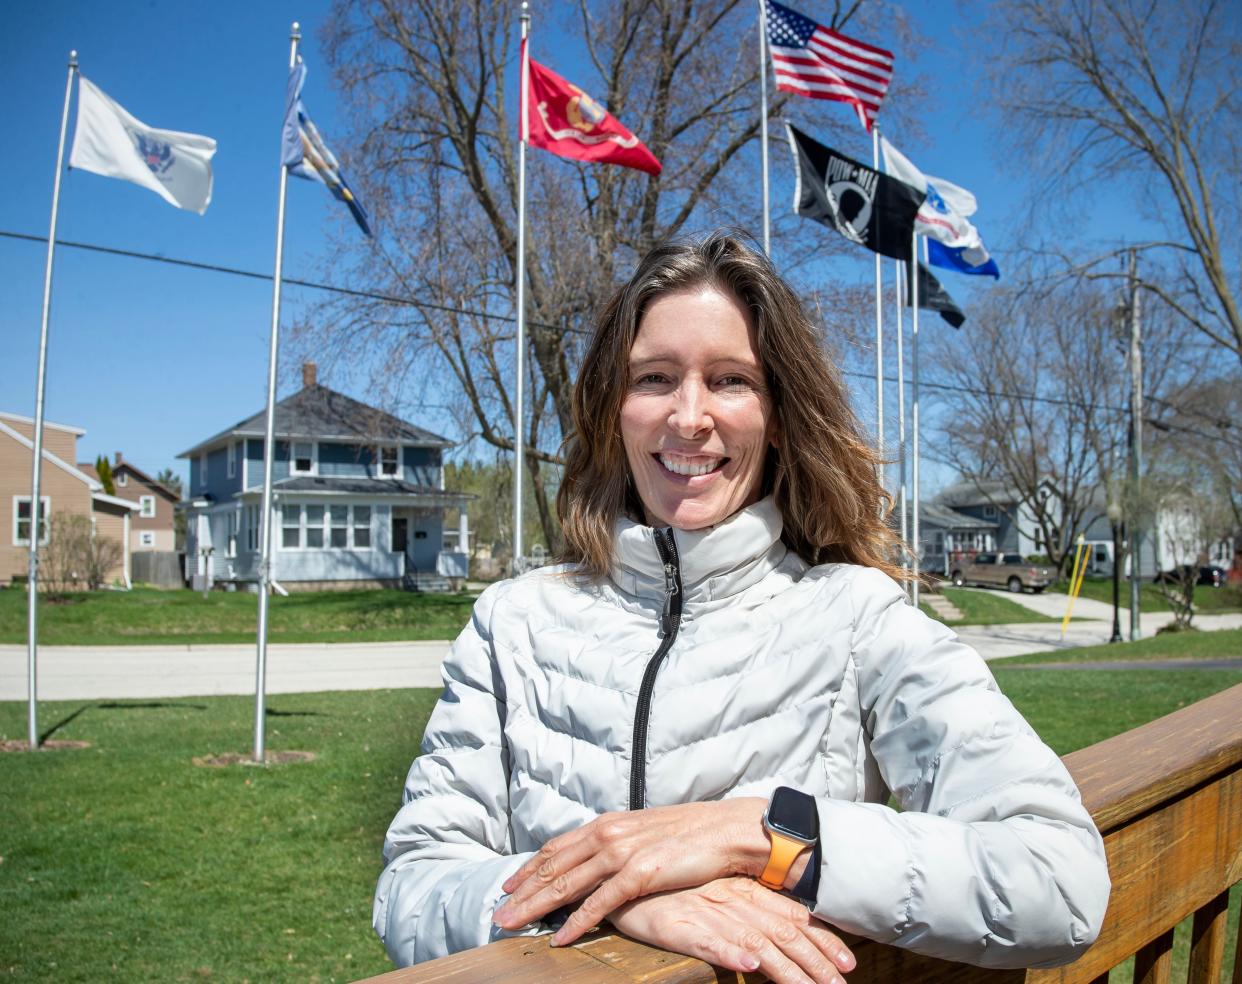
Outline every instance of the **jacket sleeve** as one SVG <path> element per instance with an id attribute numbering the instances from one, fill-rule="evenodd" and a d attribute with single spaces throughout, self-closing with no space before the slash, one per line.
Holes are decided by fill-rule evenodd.
<path id="1" fill-rule="evenodd" d="M 532 855 L 512 853 L 508 799 L 509 762 L 503 734 L 505 715 L 504 691 L 487 624 L 497 588 L 492 588 L 477 601 L 471 621 L 453 645 L 442 667 L 445 688 L 429 719 L 420 756 L 413 762 L 403 791 L 402 806 L 388 830 L 384 846 L 385 867 L 377 883 L 372 922 L 395 964 L 404 966 L 484 944 L 508 936 L 538 932 L 538 926 L 514 934 L 492 925 L 491 914 L 505 896 L 500 885 Z"/>
<path id="2" fill-rule="evenodd" d="M 905 603 L 901 589 L 879 571 L 859 571 L 850 590 L 855 611 L 851 658 L 858 674 L 862 720 L 881 774 L 903 811 L 883 805 L 820 799 L 822 861 L 815 915 L 844 929 L 933 956 L 989 967 L 1051 966 L 1072 960 L 1096 939 L 1103 919 L 1110 885 L 1102 841 L 1067 770 L 998 689 L 982 658 L 949 630 Z"/>

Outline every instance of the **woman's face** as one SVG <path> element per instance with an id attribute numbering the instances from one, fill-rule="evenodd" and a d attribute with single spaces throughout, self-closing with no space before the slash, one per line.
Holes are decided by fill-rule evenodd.
<path id="1" fill-rule="evenodd" d="M 766 451 L 775 438 L 776 425 L 749 315 L 733 297 L 706 286 L 658 297 L 643 315 L 629 358 L 628 388 L 621 412 L 621 432 L 629 466 L 649 524 L 692 530 L 715 525 L 759 498 Z"/>

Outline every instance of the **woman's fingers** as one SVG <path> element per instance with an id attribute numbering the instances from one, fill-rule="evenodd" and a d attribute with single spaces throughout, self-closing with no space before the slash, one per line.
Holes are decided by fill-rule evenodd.
<path id="1" fill-rule="evenodd" d="M 796 924 L 775 916 L 764 917 L 756 910 L 752 910 L 750 920 L 739 920 L 731 913 L 715 913 L 714 928 L 721 940 L 758 961 L 758 968 L 773 984 L 843 984 L 843 979 L 836 966 L 821 953 Z"/>
<path id="2" fill-rule="evenodd" d="M 502 928 L 513 929 L 526 925 L 557 909 L 586 895 L 608 874 L 610 867 L 602 857 L 588 855 L 584 863 L 576 863 L 564 858 L 551 860 L 523 883 L 518 891 L 494 912 L 493 921 Z"/>
<path id="3" fill-rule="evenodd" d="M 738 879 L 729 881 L 730 889 L 748 903 L 771 913 L 772 918 L 781 919 L 798 926 L 815 947 L 842 972 L 848 972 L 856 967 L 856 961 L 852 953 L 839 937 L 822 922 L 814 917 L 802 904 L 765 888 L 752 881 Z"/>

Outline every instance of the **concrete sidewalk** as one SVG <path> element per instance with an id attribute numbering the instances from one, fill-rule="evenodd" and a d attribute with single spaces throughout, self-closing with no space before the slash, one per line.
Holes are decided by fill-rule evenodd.
<path id="1" fill-rule="evenodd" d="M 41 700 L 73 700 L 103 698 L 142 698 L 254 694 L 255 690 L 256 645 L 228 645 L 100 647 L 94 646 L 41 646 L 38 651 L 38 695 Z M 441 686 L 440 665 L 449 648 L 449 641 L 324 644 L 270 644 L 268 650 L 266 691 L 271 694 L 305 692 Z M 25 700 L 27 696 L 27 654 L 25 646 L 0 645 L 0 700 Z"/>
<path id="2" fill-rule="evenodd" d="M 45 700 L 122 699 L 254 694 L 256 652 L 253 644 L 176 646 L 42 646 L 39 650 L 39 698 Z M 272 644 L 268 651 L 267 692 L 272 694 L 325 691 L 423 687 L 441 688 L 440 665 L 451 644 L 447 641 L 319 644 Z M 956 627 L 958 636 L 988 660 L 1107 643 L 1111 632 L 1111 606 L 1105 619 L 1090 618 L 1095 612 L 1082 598 L 1063 638 L 1059 622 Z M 0 645 L 0 700 L 15 701 L 27 699 L 27 657 L 24 645 Z M 1065 595 L 1005 595 L 1053 616 L 1064 613 Z M 1242 628 L 1242 613 L 1195 617 L 1194 624 L 1202 630 Z M 1168 613 L 1150 613 L 1141 616 L 1142 636 L 1149 637 L 1172 618 Z M 1128 632 L 1128 612 L 1123 615 L 1123 632 Z"/>

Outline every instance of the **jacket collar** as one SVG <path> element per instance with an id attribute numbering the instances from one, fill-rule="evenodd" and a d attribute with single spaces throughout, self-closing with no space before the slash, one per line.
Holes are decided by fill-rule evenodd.
<path id="1" fill-rule="evenodd" d="M 780 538 L 783 527 L 782 518 L 773 498 L 769 496 L 735 514 L 716 526 L 694 531 L 673 530 L 679 558 L 683 593 L 687 602 L 706 601 L 736 594 L 763 578 L 783 560 L 787 551 Z M 652 528 L 623 517 L 616 522 L 614 537 L 614 557 L 610 575 L 612 581 L 626 594 L 662 598 L 665 592 L 663 571 Z"/>

